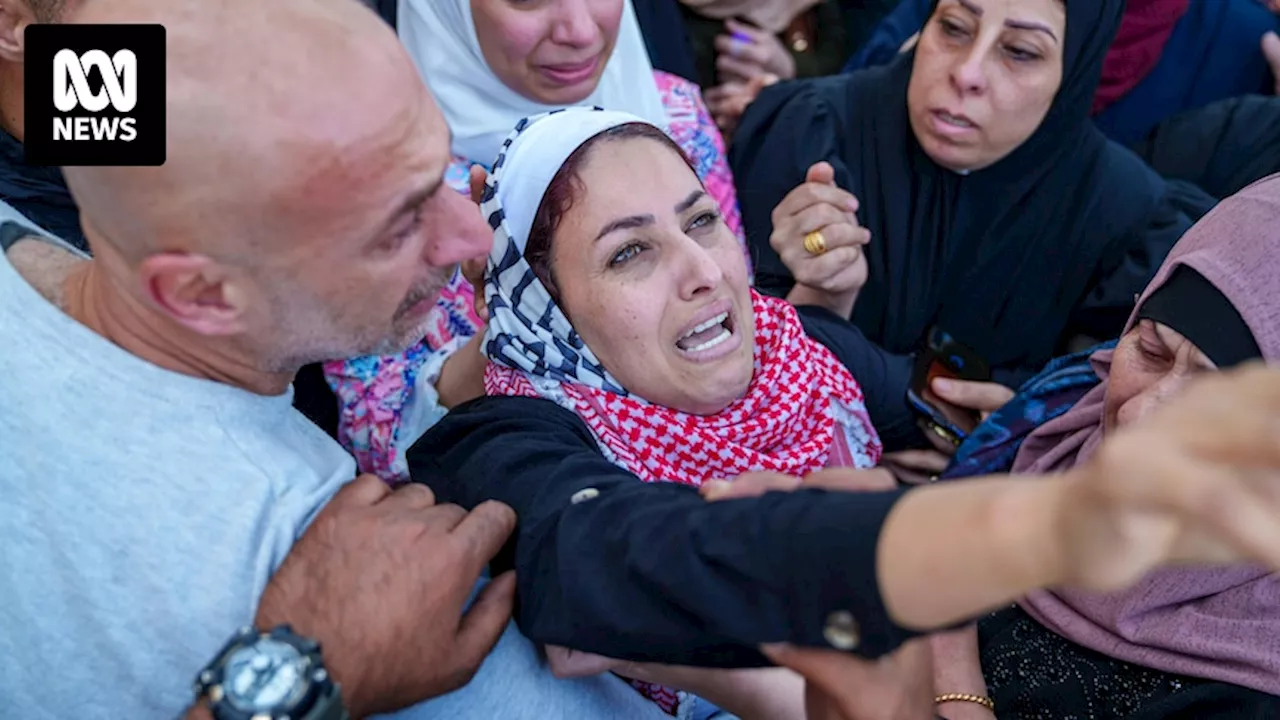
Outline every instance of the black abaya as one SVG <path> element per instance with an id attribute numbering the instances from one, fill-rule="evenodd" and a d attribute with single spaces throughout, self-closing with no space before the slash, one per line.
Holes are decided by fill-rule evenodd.
<path id="1" fill-rule="evenodd" d="M 1280 96 L 1248 95 L 1225 100 L 1200 108 L 1183 112 L 1162 122 L 1134 147 L 1135 151 L 1157 171 L 1166 177 L 1194 183 L 1217 198 L 1226 198 L 1261 178 L 1280 172 Z"/>
<path id="2" fill-rule="evenodd" d="M 772 208 L 802 181 L 809 166 L 824 159 L 835 167 L 837 182 L 860 198 L 859 221 L 872 232 L 867 254 L 871 274 L 851 318 L 869 338 L 894 354 L 914 351 L 930 327 L 940 326 L 985 357 L 1005 382 L 1017 382 L 1055 356 L 1072 336 L 1113 337 L 1120 332 L 1135 300 L 1176 240 L 1215 200 L 1189 187 L 1173 189 L 1133 153 L 1105 139 L 1087 118 L 1103 60 L 1123 12 L 1123 0 L 1071 0 L 1067 5 L 1063 83 L 1045 119 L 1033 135 L 1007 157 L 988 168 L 961 176 L 934 163 L 922 150 L 908 123 L 906 97 L 914 56 L 908 52 L 889 65 L 840 76 L 774 85 L 749 107 L 738 130 L 731 156 L 746 232 L 756 258 L 757 285 L 765 292 L 784 296 L 795 281 L 769 245 Z"/>

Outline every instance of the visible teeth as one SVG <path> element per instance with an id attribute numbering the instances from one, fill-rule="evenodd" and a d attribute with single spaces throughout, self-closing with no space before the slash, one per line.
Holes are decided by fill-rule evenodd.
<path id="1" fill-rule="evenodd" d="M 693 347 L 687 349 L 686 352 L 698 352 L 712 348 L 722 343 L 730 338 L 732 334 L 726 327 L 718 336 L 712 339 Z"/>
<path id="2" fill-rule="evenodd" d="M 965 127 L 967 128 L 972 127 L 972 123 L 966 120 L 941 111 L 940 116 L 945 122 L 961 127 Z"/>
<path id="3" fill-rule="evenodd" d="M 695 327 L 683 336 L 682 340 L 712 328 L 724 322 L 728 319 L 728 312 L 719 315 Z"/>

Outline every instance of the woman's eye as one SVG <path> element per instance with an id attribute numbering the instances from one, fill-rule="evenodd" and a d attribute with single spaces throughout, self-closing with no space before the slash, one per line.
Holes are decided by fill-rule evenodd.
<path id="1" fill-rule="evenodd" d="M 688 225 L 686 232 L 698 229 L 714 226 L 720 219 L 720 213 L 716 211 L 707 211 L 696 216 Z"/>
<path id="2" fill-rule="evenodd" d="M 1041 55 L 1032 50 L 1015 46 L 1006 46 L 1006 52 L 1010 58 L 1017 62 L 1030 62 L 1041 59 Z"/>
<path id="3" fill-rule="evenodd" d="M 966 32 L 963 27 L 951 20 L 947 19 L 940 19 L 939 25 L 945 35 L 955 38 L 960 38 L 965 36 Z"/>
<path id="4" fill-rule="evenodd" d="M 1144 360 L 1154 363 L 1164 363 L 1169 359 L 1164 348 L 1150 343 L 1146 341 L 1138 341 L 1138 347 L 1139 351 Z"/>
<path id="5" fill-rule="evenodd" d="M 630 243 L 619 250 L 609 261 L 609 267 L 617 267 L 629 261 L 641 253 L 643 249 L 639 243 Z"/>

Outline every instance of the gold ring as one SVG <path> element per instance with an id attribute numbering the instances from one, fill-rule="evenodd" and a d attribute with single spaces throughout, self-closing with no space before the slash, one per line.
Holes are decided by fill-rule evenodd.
<path id="1" fill-rule="evenodd" d="M 814 231 L 805 235 L 803 245 L 806 251 L 812 255 L 817 256 L 823 254 L 827 251 L 827 244 L 824 235 L 819 231 Z"/>

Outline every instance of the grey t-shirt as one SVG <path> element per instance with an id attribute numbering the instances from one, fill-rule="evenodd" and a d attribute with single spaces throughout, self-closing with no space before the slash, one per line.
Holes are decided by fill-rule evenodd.
<path id="1" fill-rule="evenodd" d="M 292 407 L 290 394 L 267 398 L 240 389 L 171 372 L 132 355 L 70 318 L 43 298 L 0 255 L 0 667 L 0 716 L 20 718 L 173 718 L 190 703 L 192 680 L 236 628 L 252 621 L 261 591 L 307 523 L 341 485 L 355 477 L 355 463 L 342 448 Z"/>
<path id="2" fill-rule="evenodd" d="M 260 594 L 297 537 L 332 494 L 355 475 L 354 461 L 331 439 L 291 407 L 290 396 L 268 397 L 162 370 L 126 352 L 64 314 L 35 291 L 0 254 L 0 718 L 102 720 L 174 719 L 192 700 L 191 682 L 236 628 L 251 623 Z M 558 681 L 549 671 L 539 651 L 511 624 L 470 685 L 394 714 L 395 720 L 542 720 L 546 718 L 609 718 L 613 720 L 660 720 L 668 716 L 614 675 Z"/>

